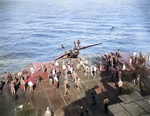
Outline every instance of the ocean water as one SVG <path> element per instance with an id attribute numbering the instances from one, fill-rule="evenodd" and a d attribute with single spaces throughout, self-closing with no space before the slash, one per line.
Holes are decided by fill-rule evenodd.
<path id="1" fill-rule="evenodd" d="M 38 62 L 51 61 L 65 51 L 61 47 L 62 43 L 68 51 L 70 49 L 74 46 L 73 42 L 78 40 L 82 43 L 79 45 L 84 46 L 94 44 L 101 42 L 104 44 L 93 47 L 85 49 L 80 51 L 80 55 L 97 55 L 101 56 L 105 53 L 107 53 L 118 50 L 131 54 L 135 51 L 139 53 L 140 51 L 145 54 L 150 51 L 150 4 L 149 0 L 0 0 L 0 75 L 6 72 L 16 71 L 21 70 L 30 63 Z"/>

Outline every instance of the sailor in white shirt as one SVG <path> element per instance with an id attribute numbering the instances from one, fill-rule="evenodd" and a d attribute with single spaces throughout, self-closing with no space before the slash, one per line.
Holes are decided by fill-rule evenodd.
<path id="1" fill-rule="evenodd" d="M 30 81 L 28 83 L 30 91 L 31 94 L 33 91 L 33 84 L 30 78 Z"/>
<path id="2" fill-rule="evenodd" d="M 122 71 L 124 71 L 126 68 L 126 66 L 124 62 Z"/>
<path id="3" fill-rule="evenodd" d="M 94 68 L 94 66 L 91 66 L 91 76 L 93 76 Z"/>
<path id="4" fill-rule="evenodd" d="M 97 68 L 95 64 L 93 70 L 94 68 L 94 76 L 96 76 L 96 74 Z"/>
<path id="5" fill-rule="evenodd" d="M 19 70 L 18 74 L 18 78 L 20 78 L 22 76 L 22 72 Z"/>
<path id="6" fill-rule="evenodd" d="M 130 56 L 129 63 L 131 69 L 132 62 L 132 58 Z"/>
<path id="7" fill-rule="evenodd" d="M 50 112 L 49 107 L 47 107 L 47 110 L 45 112 L 45 116 L 51 116 L 51 110 Z"/>
<path id="8" fill-rule="evenodd" d="M 56 60 L 55 65 L 57 67 L 59 67 L 59 64 Z"/>

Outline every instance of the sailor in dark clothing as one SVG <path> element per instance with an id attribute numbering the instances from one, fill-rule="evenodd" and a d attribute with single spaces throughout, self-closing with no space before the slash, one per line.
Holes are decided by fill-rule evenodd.
<path id="1" fill-rule="evenodd" d="M 55 81 L 53 79 L 52 72 L 50 72 L 49 77 L 50 86 L 51 85 L 53 85 L 53 81 Z"/>
<path id="2" fill-rule="evenodd" d="M 103 102 L 104 106 L 104 112 L 107 113 L 108 113 L 108 109 L 109 99 L 105 97 Z"/>
<path id="3" fill-rule="evenodd" d="M 114 74 L 112 74 L 111 77 L 111 81 L 114 82 L 113 77 L 114 79 Z"/>
<path id="4" fill-rule="evenodd" d="M 110 66 L 109 62 L 106 62 L 105 68 L 107 72 L 108 70 L 109 72 L 109 66 Z"/>
<path id="5" fill-rule="evenodd" d="M 116 54 L 119 58 L 120 57 L 120 53 L 119 48 L 116 52 Z"/>
<path id="6" fill-rule="evenodd" d="M 117 55 L 116 54 L 114 58 L 115 62 L 115 65 L 118 65 L 118 60 L 119 60 Z"/>
<path id="7" fill-rule="evenodd" d="M 119 78 L 119 68 L 117 66 L 116 71 L 116 78 Z"/>
<path id="8" fill-rule="evenodd" d="M 108 54 L 106 53 L 101 57 L 107 62 L 108 62 Z"/>
<path id="9" fill-rule="evenodd" d="M 0 92 L 2 89 L 2 81 L 0 81 Z"/>
<path id="10" fill-rule="evenodd" d="M 40 75 L 38 75 L 37 80 L 37 84 L 40 84 L 42 79 Z"/>
<path id="11" fill-rule="evenodd" d="M 93 87 L 91 92 L 92 100 L 92 105 L 96 104 L 95 98 L 96 92 Z"/>
<path id="12" fill-rule="evenodd" d="M 123 85 L 123 83 L 120 77 L 119 79 L 118 85 L 119 89 L 119 93 L 121 94 L 121 88 Z"/>
<path id="13" fill-rule="evenodd" d="M 89 116 L 88 111 L 87 109 L 86 109 L 82 106 L 81 105 L 80 112 L 80 116 Z"/>

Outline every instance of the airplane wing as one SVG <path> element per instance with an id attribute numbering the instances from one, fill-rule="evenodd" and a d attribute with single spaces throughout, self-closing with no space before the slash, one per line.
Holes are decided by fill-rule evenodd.
<path id="1" fill-rule="evenodd" d="M 62 54 L 54 59 L 54 61 L 64 57 L 65 56 L 71 54 L 68 52 L 66 52 Z"/>
<path id="2" fill-rule="evenodd" d="M 99 44 L 87 45 L 89 46 L 80 47 L 79 50 L 83 49 L 94 46 L 101 44 L 103 43 L 97 43 Z"/>

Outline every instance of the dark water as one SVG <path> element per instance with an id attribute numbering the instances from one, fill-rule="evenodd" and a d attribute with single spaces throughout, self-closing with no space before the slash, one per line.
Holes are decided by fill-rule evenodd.
<path id="1" fill-rule="evenodd" d="M 14 70 L 16 71 L 21 69 L 31 62 L 35 62 L 48 61 L 52 60 L 63 52 L 65 51 L 61 49 L 61 44 L 63 44 L 67 50 L 73 47 L 73 41 L 77 41 L 79 39 L 81 42 L 81 46 L 103 42 L 103 44 L 101 45 L 86 49 L 81 51 L 81 55 L 85 54 L 88 55 L 92 55 L 96 54 L 100 55 L 119 49 L 124 52 L 131 53 L 135 51 L 138 53 L 141 51 L 146 54 L 150 49 L 150 4 L 149 0 L 40 0 L 0 0 L 0 74 L 4 74 L 5 70 L 7 72 Z"/>

